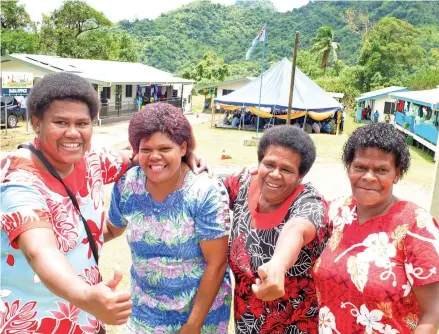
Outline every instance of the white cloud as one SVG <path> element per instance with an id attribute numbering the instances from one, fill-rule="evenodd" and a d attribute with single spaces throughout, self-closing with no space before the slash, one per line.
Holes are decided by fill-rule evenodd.
<path id="1" fill-rule="evenodd" d="M 124 19 L 132 20 L 136 18 L 142 19 L 146 18 L 153 19 L 157 17 L 161 14 L 180 7 L 194 0 L 166 0 L 156 1 L 152 0 L 148 1 L 142 0 L 85 0 L 89 5 L 105 14 L 107 18 L 114 22 Z M 42 14 L 49 15 L 52 10 L 59 8 L 62 4 L 64 0 L 19 0 L 19 4 L 24 4 L 28 13 L 35 22 L 42 22 Z M 279 11 L 284 12 L 307 4 L 309 0 L 271 0 Z M 234 4 L 236 0 L 211 0 L 214 2 L 229 5 Z"/>

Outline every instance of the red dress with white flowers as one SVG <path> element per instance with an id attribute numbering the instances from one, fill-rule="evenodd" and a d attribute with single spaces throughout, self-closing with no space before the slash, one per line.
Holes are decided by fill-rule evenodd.
<path id="1" fill-rule="evenodd" d="M 420 316 L 418 302 L 412 288 L 439 281 L 439 225 L 425 210 L 410 202 L 400 201 L 394 204 L 386 214 L 369 220 L 361 224 L 357 221 L 356 202 L 352 197 L 333 201 L 330 205 L 329 218 L 333 231 L 326 248 L 314 268 L 314 276 L 319 302 L 319 333 L 384 333 L 388 334 L 411 333 L 416 329 Z"/>
<path id="2" fill-rule="evenodd" d="M 21 233 L 33 228 L 45 228 L 52 229 L 59 249 L 67 258 L 78 275 L 91 286 L 99 282 L 99 271 L 92 254 L 83 224 L 62 184 L 46 172 L 38 169 L 31 160 L 18 155 L 11 155 L 1 160 L 0 185 L 1 207 L 1 265 L 0 316 L 0 333 L 44 333 L 57 333 L 61 334 L 96 333 L 101 329 L 101 325 L 96 318 L 50 292 L 41 282 L 30 266 L 14 241 Z M 102 229 L 104 221 L 104 196 L 103 185 L 117 180 L 127 167 L 127 162 L 123 162 L 122 158 L 118 153 L 90 151 L 75 166 L 74 172 L 63 180 L 76 196 L 82 213 L 87 222 L 100 250 L 103 243 Z"/>
<path id="3" fill-rule="evenodd" d="M 251 333 L 287 333 L 292 334 L 317 333 L 317 301 L 314 284 L 310 272 L 311 268 L 323 249 L 328 236 L 325 220 L 326 214 L 326 203 L 313 186 L 309 184 L 299 186 L 295 192 L 285 201 L 283 206 L 271 214 L 259 214 L 256 209 L 260 193 L 257 176 L 251 176 L 244 180 L 240 180 L 236 177 L 228 177 L 223 180 L 230 197 L 230 204 L 233 211 L 233 220 L 229 246 L 229 263 L 235 277 L 234 306 L 235 329 L 238 334 Z M 285 280 L 285 286 L 286 294 L 282 298 L 269 302 L 264 302 L 256 298 L 251 289 L 251 285 L 255 283 L 258 267 L 269 261 L 274 253 L 276 243 L 283 226 L 290 218 L 301 217 L 307 219 L 315 225 L 317 232 L 317 238 L 301 249 L 298 259 L 294 266 L 288 270 Z"/>

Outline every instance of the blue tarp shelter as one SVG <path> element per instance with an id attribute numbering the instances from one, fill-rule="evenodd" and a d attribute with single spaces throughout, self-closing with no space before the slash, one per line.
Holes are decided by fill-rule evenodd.
<path id="1" fill-rule="evenodd" d="M 335 112 L 341 108 L 341 104 L 333 98 L 314 82 L 296 66 L 294 91 L 292 108 L 293 112 L 302 111 L 325 113 Z M 288 104 L 292 65 L 288 59 L 285 58 L 263 74 L 262 85 L 261 107 L 268 107 L 274 109 L 288 109 Z M 227 95 L 216 98 L 214 102 L 224 105 L 257 107 L 259 103 L 260 76 L 239 89 Z"/>

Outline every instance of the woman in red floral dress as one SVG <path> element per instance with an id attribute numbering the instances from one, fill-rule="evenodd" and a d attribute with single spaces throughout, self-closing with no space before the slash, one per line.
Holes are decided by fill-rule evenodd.
<path id="1" fill-rule="evenodd" d="M 325 221 L 326 204 L 322 197 L 311 184 L 302 184 L 302 179 L 310 169 L 315 160 L 315 148 L 310 136 L 300 129 L 289 126 L 277 126 L 265 131 L 258 148 L 258 175 L 243 177 L 226 177 L 224 182 L 229 194 L 231 206 L 233 210 L 233 222 L 229 247 L 229 263 L 235 277 L 234 312 L 236 333 L 316 333 L 317 325 L 317 302 L 314 285 L 310 272 L 311 268 L 323 249 L 327 236 Z M 285 282 L 285 293 L 282 297 L 270 302 L 264 301 L 264 296 L 256 297 L 252 290 L 257 291 L 256 283 L 262 280 L 266 282 L 276 277 L 271 277 L 272 268 L 262 266 L 272 258 L 272 265 L 283 263 L 282 278 Z M 279 234 L 284 228 L 293 231 L 294 236 L 289 240 L 295 251 L 288 259 L 278 259 L 274 251 Z"/>
<path id="2" fill-rule="evenodd" d="M 116 325 L 124 323 L 132 311 L 129 291 L 114 291 L 121 278 L 121 273 L 115 274 L 114 280 L 100 282 L 99 269 L 92 253 L 91 245 L 79 214 L 61 182 L 51 175 L 40 159 L 28 149 L 22 148 L 3 159 L 1 163 L 0 184 L 2 211 L 0 219 L 1 227 L 1 252 L 0 333 L 100 333 L 105 331 L 100 321 Z M 33 145 L 58 173 L 75 197 L 92 235 L 91 242 L 95 243 L 98 251 L 103 243 L 104 203 L 103 185 L 116 181 L 128 167 L 129 155 L 116 152 L 91 150 L 92 121 L 98 113 L 100 106 L 96 91 L 85 79 L 70 73 L 59 73 L 46 76 L 34 86 L 27 100 L 28 108 L 36 136 Z"/>
<path id="3" fill-rule="evenodd" d="M 319 300 L 319 333 L 377 333 L 394 334 L 398 333 L 437 334 L 439 327 L 439 224 L 425 210 L 410 202 L 398 199 L 393 193 L 393 187 L 408 170 L 410 162 L 410 154 L 404 137 L 389 123 L 372 123 L 356 130 L 348 140 L 344 147 L 343 160 L 347 170 L 352 190 L 352 196 L 333 201 L 330 205 L 329 216 L 332 233 L 326 248 L 314 266 L 313 273 Z M 285 250 L 288 246 L 277 244 Z M 264 286 L 259 286 L 260 290 L 264 290 Z M 269 296 L 275 298 L 276 294 Z"/>

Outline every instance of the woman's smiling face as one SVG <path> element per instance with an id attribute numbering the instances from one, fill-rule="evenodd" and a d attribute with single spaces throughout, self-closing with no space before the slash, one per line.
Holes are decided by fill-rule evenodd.
<path id="1" fill-rule="evenodd" d="M 185 141 L 182 145 L 180 145 L 169 138 L 167 134 L 160 132 L 156 132 L 151 137 L 142 139 L 140 142 L 139 151 L 139 163 L 146 175 L 149 181 L 155 183 L 161 183 L 170 180 L 180 169 L 182 158 L 186 153 L 187 149 L 187 145 Z"/>
<path id="2" fill-rule="evenodd" d="M 389 201 L 393 194 L 393 184 L 397 182 L 401 175 L 399 168 L 396 168 L 396 160 L 394 154 L 386 152 L 378 148 L 369 148 L 365 149 L 358 149 L 355 153 L 354 159 L 348 167 L 348 176 L 351 184 L 352 192 L 358 203 L 363 206 L 375 207 Z"/>
<path id="3" fill-rule="evenodd" d="M 267 149 L 264 156 L 259 165 L 258 171 L 259 179 L 259 185 L 261 193 L 265 200 L 272 205 L 278 205 L 283 203 L 295 190 L 301 181 L 301 177 L 299 174 L 299 170 L 301 159 L 300 155 L 296 152 L 284 147 L 271 145 Z"/>

